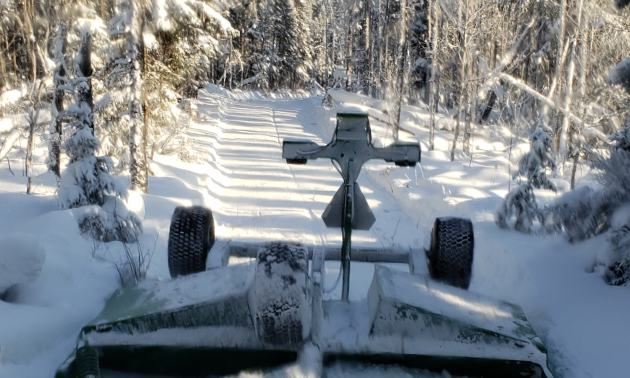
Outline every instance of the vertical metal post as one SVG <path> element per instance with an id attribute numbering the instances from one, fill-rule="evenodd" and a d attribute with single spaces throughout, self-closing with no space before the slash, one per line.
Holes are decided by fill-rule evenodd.
<path id="1" fill-rule="evenodd" d="M 348 163 L 347 177 L 344 177 L 345 193 L 344 209 L 343 216 L 342 241 L 342 249 L 341 254 L 343 274 L 342 299 L 345 303 L 349 301 L 349 289 L 350 267 L 351 240 L 353 216 L 354 178 L 353 172 L 354 164 L 354 160 L 350 159 Z"/>
<path id="2" fill-rule="evenodd" d="M 322 247 L 313 251 L 312 264 L 312 309 L 311 332 L 311 342 L 320 349 L 321 337 L 321 333 L 323 318 L 323 294 L 324 278 L 323 274 L 325 262 L 325 251 Z"/>

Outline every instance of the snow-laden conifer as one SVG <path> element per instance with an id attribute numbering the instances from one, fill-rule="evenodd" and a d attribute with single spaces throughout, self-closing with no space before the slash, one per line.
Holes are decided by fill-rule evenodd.
<path id="1" fill-rule="evenodd" d="M 611 218 L 616 210 L 630 202 L 630 111 L 626 125 L 609 137 L 609 150 L 607 155 L 592 154 L 594 159 L 594 166 L 600 170 L 601 174 L 599 178 L 601 188 L 597 190 L 581 189 L 578 195 L 567 193 L 545 210 L 545 231 L 549 233 L 554 232 L 561 232 L 571 241 L 583 240 L 610 230 L 613 234 L 624 227 L 621 226 L 611 229 Z M 622 85 L 630 94 L 630 58 L 618 64 L 608 75 L 607 82 L 611 84 Z M 619 244 L 614 236 L 610 236 L 611 245 Z"/>
<path id="2" fill-rule="evenodd" d="M 605 269 L 602 269 L 603 277 L 608 284 L 616 286 L 627 285 L 630 283 L 630 205 L 625 205 L 616 210 L 612 217 L 611 224 L 611 228 L 608 234 L 607 240 L 609 244 L 608 255 L 601 259 Z"/>
<path id="3" fill-rule="evenodd" d="M 528 233 L 532 232 L 534 223 L 537 219 L 541 224 L 545 221 L 541 212 L 538 207 L 533 189 L 548 189 L 556 192 L 556 186 L 547 178 L 546 170 L 555 168 L 555 163 L 552 156 L 553 152 L 553 141 L 548 134 L 549 128 L 541 123 L 530 136 L 530 152 L 524 155 L 519 161 L 519 169 L 512 177 L 518 181 L 518 186 L 507 194 L 503 202 L 499 204 L 495 216 L 497 224 L 503 228 L 513 228 L 518 231 Z"/>
<path id="4" fill-rule="evenodd" d="M 305 23 L 306 17 L 306 10 L 297 3 L 292 0 L 279 0 L 274 3 L 274 8 L 276 19 L 275 31 L 276 31 L 277 54 L 281 59 L 281 64 L 278 68 L 279 74 L 277 87 L 283 87 L 298 88 L 308 81 L 309 73 L 312 68 L 311 55 L 308 45 L 308 29 Z"/>
<path id="5" fill-rule="evenodd" d="M 64 118 L 71 119 L 72 134 L 66 141 L 63 146 L 69 158 L 68 166 L 62 174 L 58 196 L 59 205 L 65 209 L 92 206 L 91 210 L 82 212 L 78 220 L 82 232 L 87 233 L 97 239 L 106 241 L 117 240 L 132 242 L 136 240 L 142 230 L 141 222 L 135 214 L 128 212 L 121 198 L 127 198 L 127 189 L 122 183 L 111 175 L 112 163 L 108 156 L 95 156 L 100 146 L 100 141 L 93 133 L 92 93 L 89 74 L 91 73 L 90 62 L 91 31 L 86 28 L 82 32 L 82 45 L 75 60 L 76 64 L 75 69 L 76 77 L 70 80 L 73 88 L 74 104 L 64 114 Z"/>

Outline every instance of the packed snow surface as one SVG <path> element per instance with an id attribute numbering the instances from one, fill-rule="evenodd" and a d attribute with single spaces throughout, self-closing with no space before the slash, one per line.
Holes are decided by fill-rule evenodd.
<path id="1" fill-rule="evenodd" d="M 527 152 L 527 139 L 511 138 L 505 128 L 493 125 L 474 130 L 472 159 L 458 152 L 454 161 L 450 161 L 453 119 L 444 113 L 439 113 L 434 152 L 428 150 L 428 115 L 425 108 L 405 107 L 402 114 L 402 141 L 420 141 L 423 150 L 421 166 L 403 169 L 382 161 L 369 161 L 357 180 L 377 220 L 371 230 L 353 232 L 353 245 L 383 248 L 423 248 L 436 216 L 464 216 L 473 220 L 476 244 L 470 291 L 519 304 L 532 325 L 549 350 L 550 367 L 556 378 L 627 378 L 627 340 L 630 333 L 630 290 L 626 287 L 610 287 L 592 270 L 598 255 L 608 247 L 603 236 L 572 246 L 560 236 L 539 238 L 499 229 L 494 222 L 494 210 L 511 186 L 509 175 L 522 153 Z M 199 122 L 186 131 L 199 163 L 179 162 L 176 156 L 155 156 L 150 167 L 149 193 L 133 200 L 139 213 L 144 212 L 144 233 L 130 250 L 153 250 L 148 276 L 153 280 L 168 280 L 167 253 L 168 231 L 173 210 L 178 205 L 204 205 L 214 212 L 217 239 L 243 242 L 296 241 L 315 246 L 341 246 L 340 230 L 326 228 L 320 216 L 342 181 L 330 160 L 309 161 L 307 165 L 288 165 L 280 158 L 283 138 L 308 139 L 322 145 L 329 142 L 334 132 L 335 112 L 360 106 L 370 115 L 374 142 L 378 147 L 391 143 L 392 130 L 382 121 L 388 121 L 387 103 L 344 92 L 332 92 L 338 108 L 321 108 L 322 97 L 299 93 L 279 93 L 266 96 L 247 92 L 230 92 L 212 85 L 198 95 Z M 100 312 L 109 296 L 119 287 L 117 267 L 123 261 L 125 250 L 120 242 L 101 244 L 81 237 L 77 225 L 78 212 L 58 209 L 55 178 L 44 167 L 45 143 L 36 139 L 34 195 L 25 195 L 26 179 L 20 173 L 25 141 L 20 139 L 8 156 L 13 172 L 9 170 L 6 159 L 0 163 L 0 238 L 22 233 L 36 234 L 45 256 L 41 272 L 34 282 L 21 283 L 9 289 L 0 302 L 0 378 L 50 378 L 73 349 L 80 329 Z M 327 377 L 450 377 L 449 373 L 432 373 L 395 367 L 337 364 L 327 368 Z M 350 299 L 364 300 L 374 273 L 373 264 L 352 263 Z M 308 352 L 296 365 L 281 368 L 271 376 L 311 376 L 313 371 Z M 339 272 L 339 262 L 326 262 L 325 289 L 331 289 Z M 597 185 L 585 169 L 577 186 Z M 557 196 L 549 192 L 535 193 L 543 204 Z M 323 298 L 340 299 L 340 285 Z M 240 377 L 261 377 L 266 373 L 245 371 Z M 552 178 L 561 191 L 568 186 L 562 178 Z"/>

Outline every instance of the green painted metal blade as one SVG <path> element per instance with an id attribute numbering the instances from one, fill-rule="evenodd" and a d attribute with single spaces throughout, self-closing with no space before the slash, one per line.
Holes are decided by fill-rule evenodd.
<path id="1" fill-rule="evenodd" d="M 370 321 L 370 334 L 375 337 L 387 337 L 393 335 L 405 335 L 405 354 L 414 355 L 426 355 L 427 350 L 423 344 L 428 339 L 441 347 L 434 350 L 432 355 L 452 358 L 468 358 L 491 361 L 495 360 L 521 362 L 538 367 L 548 377 L 552 376 L 547 367 L 546 350 L 519 306 L 431 280 L 428 276 L 421 276 L 395 270 L 378 264 L 375 269 L 375 275 L 368 294 L 368 305 Z"/>
<path id="2" fill-rule="evenodd" d="M 225 267 L 165 281 L 146 281 L 135 287 L 124 288 L 116 292 L 107 302 L 101 313 L 83 328 L 85 333 L 95 332 L 99 333 L 114 332 L 133 334 L 146 333 L 162 329 L 177 328 L 189 328 L 215 325 L 253 328 L 249 311 L 247 294 L 254 277 L 254 263 Z"/>

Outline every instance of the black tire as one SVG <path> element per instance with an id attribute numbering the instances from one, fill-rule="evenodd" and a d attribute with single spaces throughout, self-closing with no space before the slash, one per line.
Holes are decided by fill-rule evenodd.
<path id="1" fill-rule="evenodd" d="M 301 344 L 309 329 L 308 312 L 309 307 L 306 295 L 306 285 L 308 266 L 308 252 L 306 248 L 298 243 L 288 243 L 276 242 L 261 246 L 258 252 L 253 298 L 254 305 L 253 312 L 258 338 L 262 341 L 270 344 L 290 346 Z"/>
<path id="2" fill-rule="evenodd" d="M 177 207 L 174 212 L 171 221 L 168 245 L 168 264 L 171 277 L 182 276 L 205 271 L 208 252 L 215 242 L 214 225 L 212 211 L 200 206 L 194 206 L 192 207 Z"/>
<path id="3" fill-rule="evenodd" d="M 474 235 L 472 223 L 469 219 L 447 217 L 445 218 L 436 218 L 431 235 L 431 243 L 430 250 L 426 251 L 428 262 L 429 273 L 433 279 L 464 289 L 468 289 L 471 279 L 474 248 Z"/>

